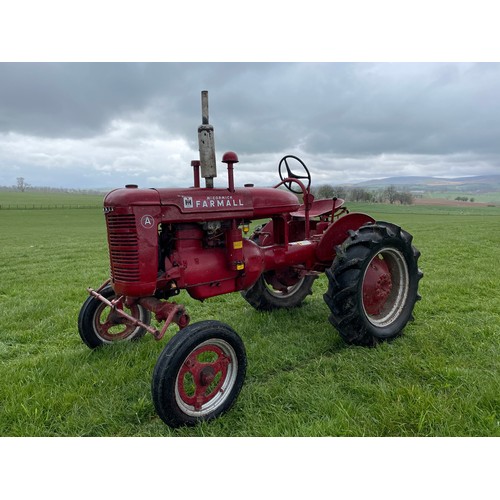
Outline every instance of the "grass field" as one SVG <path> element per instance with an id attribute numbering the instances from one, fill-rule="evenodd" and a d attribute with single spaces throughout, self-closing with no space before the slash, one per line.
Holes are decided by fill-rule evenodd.
<path id="1" fill-rule="evenodd" d="M 473 198 L 475 202 L 491 204 L 498 205 L 500 202 L 500 191 L 482 192 L 450 191 L 429 191 L 425 193 L 425 197 L 443 199 L 454 200 L 458 197 L 462 197 Z"/>
<path id="2" fill-rule="evenodd" d="M 9 209 L 42 209 L 59 208 L 101 207 L 105 193 L 101 194 L 60 193 L 53 193 L 53 194 L 37 191 L 28 191 L 24 192 L 0 190 L 0 209 L 4 210 Z"/>
<path id="3" fill-rule="evenodd" d="M 500 265 L 500 208 L 400 207 L 380 205 L 350 205 L 351 210 L 365 211 L 379 219 L 398 223 L 414 235 L 414 243 L 422 253 L 419 263 L 424 275 L 420 288 L 422 299 L 415 309 L 415 321 L 408 326 L 401 338 L 373 349 L 346 346 L 328 321 L 328 309 L 321 295 L 327 289 L 324 276 L 316 281 L 313 294 L 300 309 L 262 314 L 252 309 L 237 293 L 198 303 L 183 292 L 177 299 L 185 303 L 193 321 L 215 318 L 231 325 L 244 340 L 249 361 L 245 385 L 233 410 L 218 420 L 195 427 L 171 430 L 156 416 L 150 394 L 151 373 L 167 338 L 158 343 L 149 335 L 137 343 L 122 344 L 91 351 L 80 340 L 77 329 L 77 317 L 88 286 L 97 286 L 108 277 L 108 260 L 104 220 L 101 209 L 0 210 L 0 436 L 500 436 Z M 52 195 L 43 201 L 63 204 L 58 196 Z M 173 326 L 166 337 L 176 333 Z"/>

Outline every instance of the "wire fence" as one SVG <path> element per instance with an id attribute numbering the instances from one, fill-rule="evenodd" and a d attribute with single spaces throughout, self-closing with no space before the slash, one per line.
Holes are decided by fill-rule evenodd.
<path id="1" fill-rule="evenodd" d="M 0 204 L 0 210 L 44 210 L 67 209 L 102 209 L 102 204 L 61 204 L 32 204 L 28 203 L 26 204 Z"/>

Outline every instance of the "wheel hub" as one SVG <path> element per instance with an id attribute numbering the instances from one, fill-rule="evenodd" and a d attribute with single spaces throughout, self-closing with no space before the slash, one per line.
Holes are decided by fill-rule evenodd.
<path id="1" fill-rule="evenodd" d="M 199 347 L 192 352 L 185 361 L 178 375 L 177 388 L 180 397 L 184 404 L 192 406 L 197 411 L 201 411 L 203 406 L 209 403 L 221 393 L 224 392 L 222 388 L 226 380 L 231 359 L 216 345 L 212 345 L 208 344 L 203 347 Z M 201 360 L 205 356 L 210 356 L 210 360 Z"/>
<path id="2" fill-rule="evenodd" d="M 381 313 L 386 302 L 391 292 L 393 284 L 391 274 L 387 263 L 382 259 L 377 256 L 370 263 L 365 275 L 365 279 L 363 283 L 363 302 L 366 312 L 371 315 L 377 315 Z"/>
<path id="3" fill-rule="evenodd" d="M 103 304 L 101 304 L 94 318 L 94 328 L 100 338 L 107 342 L 113 342 L 129 338 L 137 328 L 137 326 L 129 320 L 120 315 L 119 313 Z M 135 318 L 140 318 L 140 312 L 137 305 L 133 305 L 129 308 L 129 313 Z M 123 305 L 121 303 L 116 306 L 121 309 L 123 309 Z"/>
<path id="4" fill-rule="evenodd" d="M 213 367 L 211 366 L 206 366 L 201 370 L 200 375 L 200 384 L 205 387 L 211 384 L 215 378 L 216 373 Z"/>

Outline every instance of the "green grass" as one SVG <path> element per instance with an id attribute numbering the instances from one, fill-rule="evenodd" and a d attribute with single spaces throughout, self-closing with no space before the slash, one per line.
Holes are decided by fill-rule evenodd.
<path id="1" fill-rule="evenodd" d="M 108 261 L 104 220 L 100 209 L 0 210 L 0 436 L 500 436 L 500 336 L 499 289 L 500 208 L 401 207 L 377 205 L 348 205 L 351 210 L 365 211 L 377 218 L 399 224 L 414 235 L 414 244 L 422 251 L 420 266 L 425 273 L 420 288 L 422 299 L 417 305 L 414 320 L 401 338 L 373 349 L 346 346 L 328 321 L 328 309 L 321 295 L 326 289 L 325 276 L 315 281 L 314 292 L 298 310 L 257 313 L 236 293 L 198 303 L 184 292 L 176 299 L 185 303 L 193 321 L 215 318 L 231 325 L 244 340 L 248 357 L 247 379 L 235 407 L 220 419 L 191 428 L 171 430 L 156 416 L 150 395 L 151 372 L 163 347 L 176 328 L 172 327 L 160 343 L 148 335 L 139 342 L 109 346 L 92 352 L 80 341 L 76 320 L 88 286 L 97 286 L 108 277 Z"/>
<path id="2" fill-rule="evenodd" d="M 24 192 L 10 191 L 4 191 L 0 190 L 0 209 L 32 209 L 55 208 L 97 207 L 101 207 L 105 194 L 55 193 L 46 193 L 38 191 L 28 191 Z"/>

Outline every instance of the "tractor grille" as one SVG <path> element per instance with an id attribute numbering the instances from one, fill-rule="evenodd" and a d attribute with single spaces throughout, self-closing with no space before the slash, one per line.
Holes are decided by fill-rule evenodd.
<path id="1" fill-rule="evenodd" d="M 106 219 L 107 226 L 111 268 L 111 273 L 113 280 L 124 282 L 140 282 L 139 256 L 138 239 L 135 221 L 135 216 L 131 214 L 117 215 L 119 214 L 107 214 Z"/>

